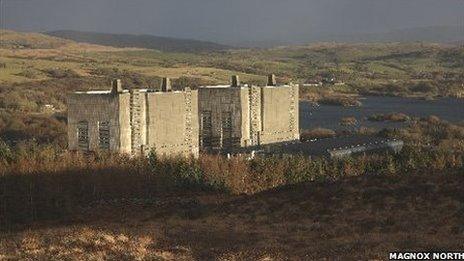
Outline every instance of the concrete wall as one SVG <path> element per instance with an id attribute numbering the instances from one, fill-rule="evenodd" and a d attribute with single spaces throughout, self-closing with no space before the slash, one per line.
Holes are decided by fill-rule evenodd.
<path id="1" fill-rule="evenodd" d="M 224 112 L 230 112 L 233 119 L 233 138 L 237 141 L 233 147 L 242 147 L 298 140 L 299 136 L 298 107 L 298 86 L 294 85 L 289 86 L 285 86 L 249 87 L 229 87 L 225 86 L 211 87 L 204 87 L 199 89 L 199 104 L 200 126 L 202 126 L 202 115 L 207 113 L 211 115 L 211 121 L 212 129 L 210 135 L 203 135 L 201 129 L 200 132 L 201 139 L 206 140 L 210 139 L 210 142 L 204 142 L 206 149 L 219 149 L 224 146 L 223 119 Z"/>
<path id="2" fill-rule="evenodd" d="M 94 151 L 99 149 L 99 123 L 104 122 L 109 122 L 110 130 L 110 150 L 122 153 L 130 153 L 130 130 L 127 123 L 130 108 L 125 105 L 129 102 L 129 94 L 112 95 L 111 93 L 99 94 L 74 93 L 68 96 L 68 148 L 71 150 L 79 150 L 78 139 L 78 126 L 79 122 L 86 121 L 88 124 L 89 150 Z"/>
<path id="3" fill-rule="evenodd" d="M 240 125 L 241 123 L 240 130 L 241 135 L 240 138 L 240 146 L 242 147 L 249 146 L 252 144 L 250 138 L 251 140 L 251 134 L 250 130 L 251 126 L 250 101 L 250 89 L 248 88 L 241 88 L 240 95 L 240 106 L 241 114 Z"/>
<path id="4" fill-rule="evenodd" d="M 192 154 L 197 156 L 199 151 L 198 130 L 198 91 L 188 91 L 184 92 L 166 92 L 146 93 L 147 105 L 147 137 L 146 146 L 150 149 L 154 149 L 157 154 L 170 156 L 178 154 L 184 155 L 188 155 Z"/>
<path id="5" fill-rule="evenodd" d="M 131 150 L 133 155 L 138 155 L 146 153 L 147 137 L 147 117 L 146 108 L 147 106 L 146 91 L 136 90 L 131 90 L 130 103 L 130 117 L 131 139 Z"/>
<path id="6" fill-rule="evenodd" d="M 130 93 L 118 94 L 118 99 L 119 107 L 118 105 L 119 119 L 119 151 L 122 153 L 132 154 L 131 145 L 131 138 L 130 115 Z"/>
<path id="7" fill-rule="evenodd" d="M 261 96 L 262 94 L 261 89 L 263 88 L 254 86 L 249 89 L 249 125 L 250 131 L 249 138 L 249 142 L 248 146 L 252 146 L 259 145 L 260 139 L 260 134 L 262 131 L 262 119 Z"/>
<path id="8" fill-rule="evenodd" d="M 270 86 L 261 88 L 261 102 L 262 130 L 260 134 L 260 144 L 265 144 L 289 141 L 298 140 L 299 138 L 299 124 L 298 115 L 299 111 L 298 98 L 298 86 L 290 85 L 292 86 L 280 86 L 276 87 Z"/>
<path id="9" fill-rule="evenodd" d="M 207 114 L 211 114 L 211 135 L 208 137 L 200 137 L 204 140 L 206 149 L 216 149 L 221 147 L 227 138 L 223 126 L 224 117 L 230 112 L 231 126 L 231 130 L 230 137 L 232 146 L 244 146 L 249 135 L 248 100 L 248 89 L 239 87 L 225 87 L 209 88 L 199 88 L 199 113 L 200 125 L 204 125 L 202 118 Z"/>
<path id="10" fill-rule="evenodd" d="M 198 91 L 172 92 L 151 92 L 135 90 L 130 93 L 74 93 L 68 96 L 68 138 L 70 150 L 84 150 L 79 147 L 78 134 L 79 122 L 88 122 L 88 129 L 89 145 L 87 150 L 95 151 L 100 149 L 100 141 L 99 122 L 109 122 L 110 151 L 135 155 L 146 153 L 154 149 L 157 154 L 171 156 L 179 154 L 199 156 L 198 97 Z"/>

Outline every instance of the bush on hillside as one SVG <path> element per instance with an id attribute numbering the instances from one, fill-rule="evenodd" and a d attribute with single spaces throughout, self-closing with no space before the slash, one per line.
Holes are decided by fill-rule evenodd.
<path id="1" fill-rule="evenodd" d="M 353 126 L 358 124 L 358 122 L 356 118 L 354 117 L 345 117 L 341 119 L 340 125 L 345 126 Z"/>
<path id="2" fill-rule="evenodd" d="M 30 68 L 28 68 L 21 71 L 21 72 L 16 75 L 20 76 L 25 77 L 29 79 L 33 79 L 37 78 L 38 74 L 39 73 L 35 70 Z"/>
<path id="3" fill-rule="evenodd" d="M 71 69 L 54 68 L 52 69 L 47 69 L 43 71 L 50 77 L 58 79 L 69 78 L 77 78 L 80 76 L 75 71 Z"/>
<path id="4" fill-rule="evenodd" d="M 428 82 L 419 82 L 421 83 L 417 83 L 410 87 L 410 89 L 412 92 L 419 93 L 436 93 L 438 92 L 438 88 L 434 83 Z"/>
<path id="5" fill-rule="evenodd" d="M 368 117 L 368 120 L 371 121 L 380 122 L 384 121 L 399 122 L 403 122 L 410 121 L 411 119 L 411 117 L 403 113 L 392 113 L 390 114 L 375 114 Z"/>
<path id="6" fill-rule="evenodd" d="M 358 107 L 362 105 L 362 104 L 356 97 L 346 96 L 325 96 L 327 97 L 323 97 L 317 101 L 321 104 L 330 105 L 331 105 L 347 107 Z"/>
<path id="7" fill-rule="evenodd" d="M 336 136 L 336 132 L 330 129 L 320 128 L 316 128 L 311 130 L 306 130 L 301 133 L 300 136 L 301 141 L 308 141 L 313 139 L 328 138 L 334 137 Z"/>

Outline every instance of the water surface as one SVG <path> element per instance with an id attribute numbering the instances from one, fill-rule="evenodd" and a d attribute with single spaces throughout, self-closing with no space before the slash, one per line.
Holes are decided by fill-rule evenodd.
<path id="1" fill-rule="evenodd" d="M 310 129 L 320 127 L 338 130 L 347 129 L 339 124 L 343 117 L 355 117 L 359 122 L 358 126 L 362 126 L 375 128 L 400 127 L 405 123 L 385 122 L 370 122 L 366 118 L 374 114 L 403 113 L 415 117 L 427 117 L 431 115 L 437 116 L 441 119 L 455 123 L 464 122 L 464 99 L 446 98 L 442 98 L 430 101 L 426 100 L 412 98 L 392 97 L 368 96 L 361 99 L 363 105 L 360 107 L 347 107 L 328 105 L 313 106 L 310 102 L 300 102 L 300 129 Z"/>

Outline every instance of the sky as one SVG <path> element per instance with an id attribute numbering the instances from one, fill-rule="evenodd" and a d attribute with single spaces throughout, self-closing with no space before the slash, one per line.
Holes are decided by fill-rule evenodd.
<path id="1" fill-rule="evenodd" d="M 150 0 L 3 0 L 5 28 L 22 31 L 77 30 L 116 33 L 147 34 L 212 41 L 229 44 L 236 44 L 257 42 L 279 42 L 294 43 L 317 39 L 322 35 L 375 33 L 415 27 L 464 25 L 464 0 Z"/>

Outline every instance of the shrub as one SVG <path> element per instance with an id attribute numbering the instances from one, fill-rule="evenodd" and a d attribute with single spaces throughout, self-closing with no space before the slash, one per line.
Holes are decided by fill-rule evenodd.
<path id="1" fill-rule="evenodd" d="M 67 78 L 75 78 L 79 77 L 79 73 L 78 75 L 74 70 L 70 69 L 52 68 L 54 69 L 47 69 L 43 71 L 50 77 L 58 79 Z"/>
<path id="2" fill-rule="evenodd" d="M 16 75 L 21 76 L 31 79 L 37 78 L 38 72 L 33 69 L 28 68 L 26 69 L 25 69 Z"/>
<path id="3" fill-rule="evenodd" d="M 11 162 L 13 159 L 13 154 L 9 146 L 2 140 L 0 140 L 0 161 L 2 161 L 4 165 L 5 164 Z"/>
<path id="4" fill-rule="evenodd" d="M 315 129 L 303 131 L 300 135 L 301 142 L 302 141 L 308 141 L 313 139 L 326 138 L 336 137 L 336 132 L 330 129 L 321 128 L 317 128 Z"/>
<path id="5" fill-rule="evenodd" d="M 340 124 L 343 126 L 352 126 L 357 124 L 358 122 L 356 118 L 354 117 L 344 117 L 343 119 L 342 117 Z"/>
<path id="6" fill-rule="evenodd" d="M 172 86 L 174 90 L 180 90 L 186 88 L 184 87 L 189 87 L 194 89 L 200 87 L 200 86 L 211 85 L 214 83 L 210 81 L 206 81 L 199 78 L 187 77 L 186 77 L 183 76 L 173 80 Z"/>
<path id="7" fill-rule="evenodd" d="M 402 122 L 410 121 L 411 119 L 409 116 L 403 113 L 392 113 L 390 114 L 375 114 L 368 117 L 368 120 L 371 121 L 375 121 L 379 122 L 383 121 Z"/>
<path id="8" fill-rule="evenodd" d="M 161 77 L 153 77 L 126 70 L 121 70 L 117 68 L 105 68 L 101 67 L 93 70 L 91 72 L 92 75 L 103 76 L 106 78 L 107 82 L 110 82 L 110 80 L 117 78 L 121 79 L 123 84 L 124 88 L 128 89 L 139 88 L 152 88 L 156 89 L 159 88 L 161 81 Z"/>
<path id="9" fill-rule="evenodd" d="M 438 91 L 438 87 L 434 84 L 430 82 L 420 82 L 410 87 L 410 89 L 412 92 L 425 93 L 437 93 Z"/>
<path id="10" fill-rule="evenodd" d="M 17 113 L 7 113 L 0 116 L 5 125 L 0 127 L 0 135 L 6 140 L 12 143 L 20 143 L 20 142 L 33 140 L 42 145 L 55 145 L 65 149 L 67 143 L 66 128 L 66 122 L 54 116 L 44 115 L 25 115 Z"/>
<path id="11" fill-rule="evenodd" d="M 25 93 L 15 92 L 7 92 L 3 93 L 0 93 L 0 108 L 11 110 L 21 111 L 25 111 L 27 112 L 32 111 L 36 111 L 39 107 L 36 102 L 28 98 Z"/>
<path id="12" fill-rule="evenodd" d="M 362 104 L 357 98 L 349 96 L 336 96 L 332 97 L 324 97 L 318 100 L 319 103 L 327 105 L 332 105 L 348 107 L 352 107 L 356 106 L 357 107 L 362 105 Z"/>

